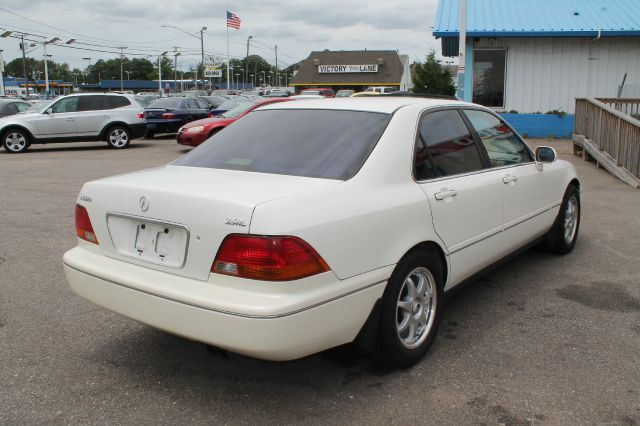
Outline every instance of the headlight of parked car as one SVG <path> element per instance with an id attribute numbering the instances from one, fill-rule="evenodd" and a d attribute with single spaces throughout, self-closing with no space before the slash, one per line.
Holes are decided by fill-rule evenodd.
<path id="1" fill-rule="evenodd" d="M 193 127 L 188 128 L 185 130 L 189 133 L 199 133 L 204 131 L 204 126 L 195 126 Z"/>

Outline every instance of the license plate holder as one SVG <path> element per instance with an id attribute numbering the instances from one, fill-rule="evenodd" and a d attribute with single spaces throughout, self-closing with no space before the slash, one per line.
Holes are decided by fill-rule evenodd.
<path id="1" fill-rule="evenodd" d="M 188 246 L 189 232 L 185 226 L 177 224 L 164 222 L 151 219 L 110 214 L 107 218 L 108 227 L 112 242 L 117 253 L 143 261 L 175 268 L 180 268 L 184 266 Z"/>

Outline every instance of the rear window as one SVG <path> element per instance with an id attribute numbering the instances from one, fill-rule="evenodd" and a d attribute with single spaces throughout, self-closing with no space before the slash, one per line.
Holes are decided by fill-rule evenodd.
<path id="1" fill-rule="evenodd" d="M 104 96 L 105 108 L 107 109 L 111 109 L 118 108 L 131 105 L 130 100 L 123 96 Z"/>
<path id="2" fill-rule="evenodd" d="M 255 111 L 242 118 L 178 160 L 174 164 L 180 166 L 200 167 L 319 178 L 346 180 L 354 176 L 365 162 L 390 120 L 391 115 L 370 112 L 322 110 L 288 110 Z"/>
<path id="3" fill-rule="evenodd" d="M 150 103 L 146 108 L 181 108 L 185 101 L 185 98 L 179 98 L 175 97 L 173 98 L 164 98 L 158 99 Z"/>

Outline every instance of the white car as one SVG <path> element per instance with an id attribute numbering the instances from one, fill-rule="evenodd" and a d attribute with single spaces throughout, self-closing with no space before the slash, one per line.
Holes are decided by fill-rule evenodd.
<path id="1" fill-rule="evenodd" d="M 420 360 L 434 340 L 443 309 L 443 294 L 519 249 L 540 241 L 554 252 L 569 253 L 577 240 L 580 217 L 580 184 L 571 163 L 557 159 L 554 149 L 542 146 L 534 152 L 498 115 L 483 107 L 458 101 L 401 97 L 279 102 L 256 110 L 168 166 L 89 182 L 82 187 L 75 210 L 78 245 L 64 255 L 64 268 L 69 285 L 78 295 L 120 314 L 182 336 L 242 354 L 270 360 L 290 360 L 354 341 L 384 363 L 405 368 Z"/>
<path id="2" fill-rule="evenodd" d="M 31 144 L 82 141 L 106 141 L 109 147 L 117 149 L 126 148 L 132 139 L 144 137 L 146 126 L 141 105 L 130 95 L 99 93 L 101 94 L 76 94 L 59 97 L 52 101 L 41 102 L 22 113 L 0 119 L 0 143 L 8 153 L 21 153 L 27 150 Z"/>

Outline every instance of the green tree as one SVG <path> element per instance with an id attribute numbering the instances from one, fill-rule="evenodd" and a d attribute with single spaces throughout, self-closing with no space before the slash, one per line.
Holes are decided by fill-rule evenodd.
<path id="1" fill-rule="evenodd" d="M 455 88 L 451 76 L 447 70 L 439 64 L 435 57 L 435 52 L 431 51 L 427 57 L 425 63 L 418 63 L 414 64 L 412 77 L 414 86 L 412 90 L 415 93 L 446 95 L 450 96 L 455 94 Z"/>

